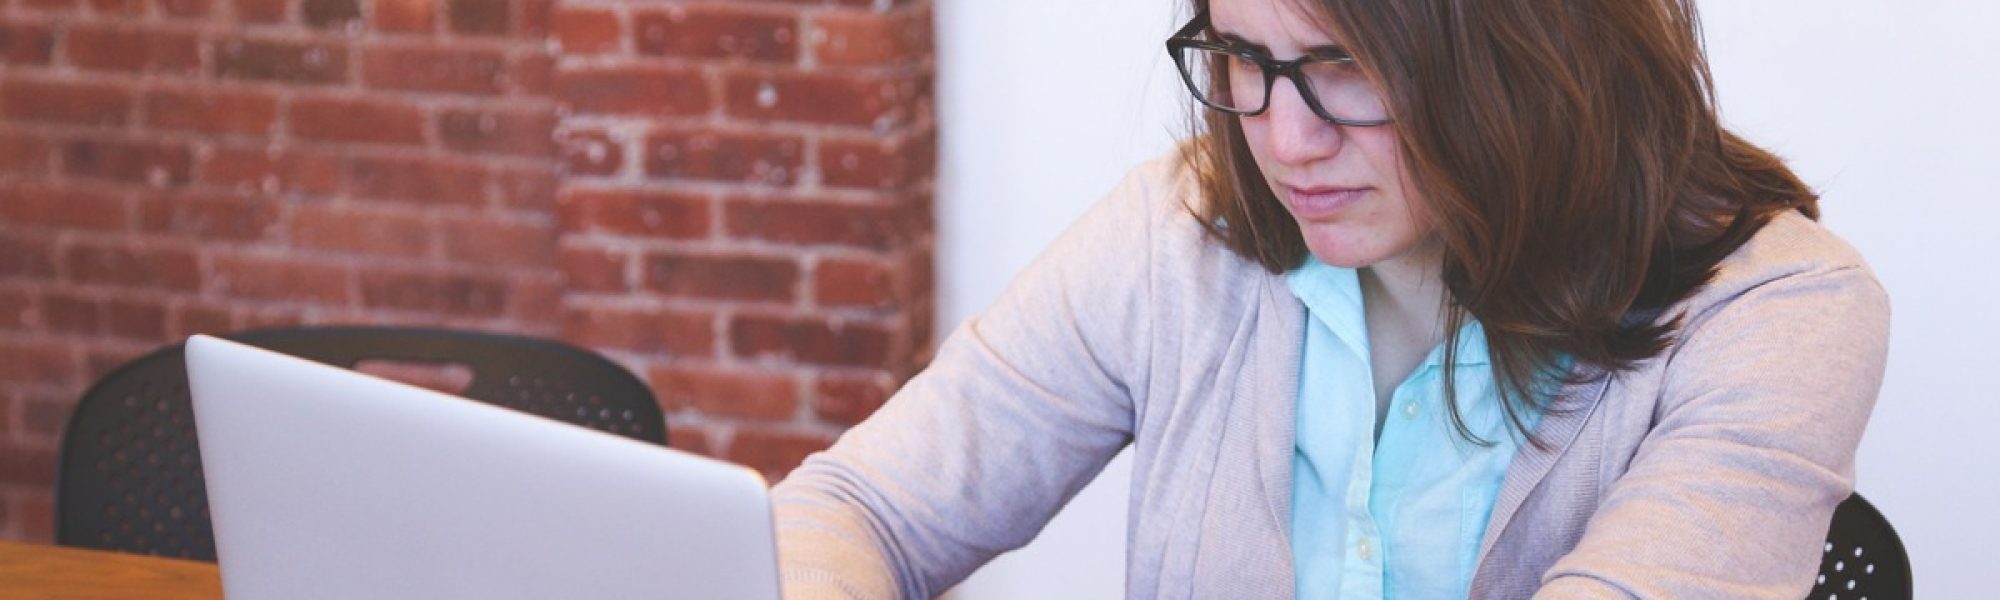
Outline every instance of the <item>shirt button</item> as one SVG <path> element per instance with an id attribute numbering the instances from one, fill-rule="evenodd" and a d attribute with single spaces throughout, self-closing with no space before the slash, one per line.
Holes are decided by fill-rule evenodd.
<path id="1" fill-rule="evenodd" d="M 1365 538 L 1358 542 L 1357 547 L 1357 556 L 1363 560 L 1371 560 L 1372 556 L 1372 546 L 1369 540 Z"/>
<path id="2" fill-rule="evenodd" d="M 1405 415 L 1412 418 L 1417 417 L 1419 414 L 1420 408 L 1418 402 L 1413 401 L 1406 403 L 1404 411 Z"/>

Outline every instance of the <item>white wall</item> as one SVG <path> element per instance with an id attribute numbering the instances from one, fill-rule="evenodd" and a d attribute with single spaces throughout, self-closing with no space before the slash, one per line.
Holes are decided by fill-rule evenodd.
<path id="1" fill-rule="evenodd" d="M 1864 252 L 1891 293 L 1895 312 L 1889 378 L 1860 454 L 1860 488 L 1895 521 L 1913 555 L 1918 587 L 1925 598 L 1980 598 L 2000 529 L 2000 397 L 1984 377 L 1997 361 L 1990 341 L 2000 336 L 2000 312 L 1987 306 L 2000 292 L 2000 236 L 1991 231 L 2000 219 L 2000 83 L 2000 38 L 1989 31 L 2000 19 L 2000 3 L 1984 0 L 1709 0 L 1701 5 L 1726 122 L 1787 158 L 1824 195 L 1825 223 Z M 1010 278 L 1132 165 L 1166 150 L 1182 127 L 1182 93 L 1160 44 L 1184 16 L 1177 0 L 938 0 L 940 111 L 943 134 L 940 180 L 940 332 L 989 304 Z M 1124 499 L 1130 467 L 1122 457 L 1027 549 L 1000 558 L 959 588 L 953 598 L 1107 598 L 1122 594 Z"/>
<path id="2" fill-rule="evenodd" d="M 1999 197 L 1994 186 L 2000 167 L 2000 40 L 1990 29 L 2000 21 L 2000 3 L 1984 0 L 1928 0 L 1894 3 L 1866 0 L 1709 1 L 1704 18 L 1726 121 L 1790 159 L 1806 180 L 1824 193 L 1825 222 L 1862 251 L 1890 292 L 1894 312 L 1888 377 L 1858 459 L 1859 488 L 1894 522 L 1911 552 L 1917 590 L 1926 598 L 1990 598 L 1993 553 L 2000 541 L 2000 394 L 1985 376 L 1993 373 L 2000 318 L 1992 303 L 2000 291 Z"/>
<path id="3" fill-rule="evenodd" d="M 939 0 L 937 7 L 940 146 L 939 201 L 939 332 L 946 332 L 993 301 L 1011 279 L 1074 219 L 1113 187 L 1130 166 L 1166 152 L 1185 130 L 1182 87 L 1164 50 L 1164 39 L 1182 23 L 1167 0 Z M 1128 452 L 1113 461 L 1028 548 L 996 559 L 951 594 L 955 600 L 1122 598 L 1125 501 L 1131 461 Z"/>

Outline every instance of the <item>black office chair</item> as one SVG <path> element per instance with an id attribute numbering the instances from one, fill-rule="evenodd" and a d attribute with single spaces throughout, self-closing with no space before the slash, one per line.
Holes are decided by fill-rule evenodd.
<path id="1" fill-rule="evenodd" d="M 73 413 L 63 439 L 56 488 L 56 542 L 63 545 L 213 561 L 215 552 L 181 344 L 176 344 L 131 361 L 101 379 L 86 392 Z M 460 364 L 473 375 L 462 396 L 657 444 L 667 443 L 663 414 L 649 389 L 624 368 L 597 354 L 555 342 L 506 335 L 439 330 L 366 327 L 309 327 L 250 331 L 225 336 L 236 341 L 345 368 L 370 360 Z"/>
<path id="2" fill-rule="evenodd" d="M 1859 494 L 1854 494 L 1837 507 L 1824 547 L 1820 574 L 1806 600 L 1909 600 L 1913 593 L 1910 564 L 1903 544 L 1886 518 Z"/>

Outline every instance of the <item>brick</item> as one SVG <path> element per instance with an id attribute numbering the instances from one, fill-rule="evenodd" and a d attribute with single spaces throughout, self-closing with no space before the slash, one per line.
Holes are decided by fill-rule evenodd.
<path id="1" fill-rule="evenodd" d="M 34 384 L 71 385 L 78 372 L 79 366 L 69 352 L 53 349 L 48 341 L 17 342 L 0 340 L 0 382 Z"/>
<path id="2" fill-rule="evenodd" d="M 578 129 L 558 133 L 556 141 L 558 151 L 567 167 L 567 174 L 573 176 L 611 176 L 621 171 L 624 163 L 623 141 L 617 138 L 610 132 L 599 129 Z"/>
<path id="3" fill-rule="evenodd" d="M 746 10 L 737 6 L 697 5 L 686 7 L 676 7 L 663 11 L 640 12 L 633 15 L 634 41 L 639 54 L 706 59 L 729 58 L 757 61 L 791 63 L 799 59 L 797 19 L 790 11 Z"/>
<path id="4" fill-rule="evenodd" d="M 287 0 L 234 0 L 235 15 L 241 20 L 249 23 L 268 24 L 283 22 L 287 19 L 288 4 Z"/>
<path id="5" fill-rule="evenodd" d="M 427 0 L 379 0 L 373 4 L 373 24 L 376 29 L 385 32 L 427 33 L 436 32 L 436 23 L 437 3 Z"/>
<path id="6" fill-rule="evenodd" d="M 284 307 L 267 307 L 258 309 L 238 311 L 234 318 L 242 330 L 269 328 L 276 328 L 295 327 L 308 324 L 308 320 L 299 309 Z"/>
<path id="7" fill-rule="evenodd" d="M 363 81 L 370 87 L 378 89 L 489 95 L 505 91 L 505 57 L 497 51 L 453 49 L 423 46 L 406 47 L 368 48 L 363 55 Z"/>
<path id="8" fill-rule="evenodd" d="M 78 12 L 83 4 L 82 0 L 20 0 L 19 6 L 34 10 L 52 13 L 73 13 Z"/>
<path id="9" fill-rule="evenodd" d="M 246 242 L 267 239 L 274 233 L 278 219 L 278 208 L 275 201 L 259 197 L 217 194 L 155 195 L 141 199 L 138 217 L 139 231 L 194 240 Z"/>
<path id="10" fill-rule="evenodd" d="M 118 142 L 106 141 L 75 141 L 63 147 L 63 163 L 65 171 L 73 176 L 103 179 L 148 185 L 158 188 L 178 187 L 187 184 L 191 180 L 192 156 L 188 148 L 179 144 L 131 141 Z"/>
<path id="11" fill-rule="evenodd" d="M 537 166 L 523 167 L 509 167 L 495 166 L 490 173 L 494 190 L 497 195 L 494 200 L 499 206 L 541 214 L 554 214 L 557 209 L 557 190 L 559 183 L 555 169 Z"/>
<path id="12" fill-rule="evenodd" d="M 529 38 L 541 41 L 549 37 L 551 16 L 554 11 L 555 0 L 516 0 L 513 4 L 513 16 L 517 38 Z"/>
<path id="13" fill-rule="evenodd" d="M 879 261 L 823 259 L 814 267 L 813 286 L 813 298 L 818 306 L 830 308 L 856 308 L 880 310 L 893 307 L 902 292 L 897 270 Z"/>
<path id="14" fill-rule="evenodd" d="M 210 0 L 156 0 L 155 5 L 160 15 L 172 18 L 195 18 L 206 17 L 211 13 L 212 9 Z"/>
<path id="15" fill-rule="evenodd" d="M 521 96 L 536 96 L 536 98 L 554 98 L 556 94 L 556 57 L 540 52 L 516 52 L 509 61 L 506 70 L 506 79 L 511 86 L 507 89 Z"/>
<path id="16" fill-rule="evenodd" d="M 769 421 L 788 421 L 796 414 L 799 406 L 796 377 L 786 372 L 723 371 L 712 368 L 660 367 L 648 372 L 655 394 L 665 409 L 671 411 L 693 411 L 699 414 Z"/>
<path id="17" fill-rule="evenodd" d="M 52 496 L 38 494 L 22 498 L 18 510 L 20 515 L 17 522 L 22 540 L 32 543 L 52 543 L 54 536 L 54 509 Z"/>
<path id="18" fill-rule="evenodd" d="M 77 244 L 68 248 L 64 256 L 70 280 L 78 283 L 150 290 L 194 291 L 200 289 L 201 275 L 194 254 L 188 250 L 155 245 L 134 244 L 116 245 Z"/>
<path id="19" fill-rule="evenodd" d="M 561 54 L 577 56 L 618 52 L 622 44 L 622 32 L 617 16 L 610 11 L 567 6 L 556 10 L 551 18 L 553 32 Z"/>
<path id="20" fill-rule="evenodd" d="M 266 195 L 302 192 L 320 194 L 333 193 L 341 187 L 342 163 L 333 155 L 262 147 L 241 147 L 217 146 L 205 155 L 199 167 L 199 179 L 207 184 L 233 188 L 240 193 L 260 193 Z"/>
<path id="21" fill-rule="evenodd" d="M 298 248 L 415 259 L 429 258 L 432 253 L 434 228 L 430 219 L 405 213 L 369 209 L 364 207 L 332 206 L 321 204 L 302 204 L 295 207 L 290 224 L 291 239 Z"/>
<path id="22" fill-rule="evenodd" d="M 93 10 L 98 16 L 129 17 L 143 17 L 146 10 L 146 4 L 141 0 L 88 0 Z"/>
<path id="23" fill-rule="evenodd" d="M 197 334 L 219 335 L 235 331 L 230 312 L 224 309 L 204 306 L 183 306 L 174 311 L 172 320 L 173 326 L 171 331 L 174 338 L 183 338 Z"/>
<path id="24" fill-rule="evenodd" d="M 133 102 L 133 93 L 124 86 L 115 85 L 10 79 L 0 89 L 0 115 L 14 121 L 41 121 L 85 125 L 109 126 L 126 124 Z"/>
<path id="25" fill-rule="evenodd" d="M 444 111 L 439 118 L 439 136 L 446 147 L 466 153 L 486 153 L 540 158 L 547 157 L 555 151 L 553 135 L 557 119 L 552 109 L 518 111 L 455 109 Z"/>
<path id="26" fill-rule="evenodd" d="M 46 174 L 51 166 L 52 146 L 44 140 L 33 137 L 0 131 L 0 172 L 9 172 L 36 175 Z"/>
<path id="27" fill-rule="evenodd" d="M 708 83 L 698 71 L 686 68 L 627 68 L 565 69 L 558 74 L 556 84 L 558 98 L 575 114 L 601 114 L 655 116 L 688 116 L 706 114 L 711 109 Z"/>
<path id="28" fill-rule="evenodd" d="M 727 300 L 782 302 L 790 302 L 796 297 L 800 276 L 799 266 L 790 258 L 720 257 L 657 254 L 645 257 L 642 267 L 643 283 L 648 290 L 673 296 Z"/>
<path id="29" fill-rule="evenodd" d="M 0 279 L 17 278 L 35 280 L 46 280 L 56 275 L 56 252 L 54 243 L 50 240 L 25 238 L 17 235 L 0 232 Z M 0 222 L 17 223 L 10 218 L 0 214 Z M 0 210 L 11 208 L 5 203 L 0 203 Z"/>
<path id="30" fill-rule="evenodd" d="M 442 238 L 445 257 L 449 260 L 491 267 L 518 269 L 529 268 L 548 268 L 555 265 L 557 233 L 552 223 L 533 221 L 506 221 L 489 218 L 464 219 L 454 218 L 441 221 L 435 228 Z"/>
<path id="31" fill-rule="evenodd" d="M 292 133 L 303 139 L 342 142 L 419 145 L 424 143 L 424 116 L 420 109 L 407 103 L 351 98 L 301 97 L 293 100 L 290 112 Z"/>
<path id="32" fill-rule="evenodd" d="M 42 299 L 46 308 L 44 312 L 44 324 L 50 333 L 84 336 L 97 336 L 102 329 L 102 316 L 101 305 L 96 299 L 72 293 L 51 291 L 44 294 Z"/>
<path id="33" fill-rule="evenodd" d="M 537 335 L 552 335 L 556 324 L 550 316 L 559 314 L 568 291 L 563 286 L 559 274 L 546 272 L 545 276 L 512 278 L 511 305 L 508 315 L 520 322 L 531 323 L 523 328 L 525 332 Z"/>
<path id="34" fill-rule="evenodd" d="M 486 171 L 476 164 L 417 159 L 377 158 L 354 158 L 347 162 L 346 177 L 349 192 L 358 198 L 430 205 L 478 206 L 485 204 Z"/>
<path id="35" fill-rule="evenodd" d="M 583 292 L 624 293 L 633 289 L 627 274 L 631 258 L 628 252 L 616 249 L 564 246 L 559 253 L 558 264 L 566 285 L 571 290 Z"/>
<path id="36" fill-rule="evenodd" d="M 797 71 L 764 73 L 738 72 L 728 76 L 724 87 L 727 111 L 733 117 L 748 121 L 782 121 L 884 128 L 900 126 L 914 119 L 918 101 L 926 92 L 913 77 L 884 75 L 833 74 Z"/>
<path id="37" fill-rule="evenodd" d="M 176 74 L 197 72 L 200 66 L 199 44 L 195 34 L 159 31 L 130 26 L 86 27 L 73 25 L 65 34 L 65 52 L 69 63 L 83 69 Z"/>
<path id="38" fill-rule="evenodd" d="M 649 136 L 645 143 L 644 171 L 651 177 L 680 178 L 786 185 L 796 182 L 803 165 L 803 141 L 798 136 L 745 132 L 685 131 L 663 131 Z"/>
<path id="39" fill-rule="evenodd" d="M 34 185 L 3 184 L 11 187 L 4 192 L 6 200 L 0 203 L 0 223 L 25 226 L 38 226 L 49 229 L 69 229 L 104 232 L 121 232 L 127 228 L 125 200 L 117 195 L 68 187 L 49 187 Z"/>
<path id="40" fill-rule="evenodd" d="M 760 471 L 770 483 L 774 484 L 782 479 L 812 454 L 823 450 L 832 445 L 835 436 L 831 434 L 806 432 L 768 431 L 759 429 L 744 428 L 738 430 L 732 438 L 725 456 L 726 460 Z"/>
<path id="41" fill-rule="evenodd" d="M 918 134 L 887 141 L 876 139 L 822 139 L 818 152 L 818 164 L 823 184 L 830 187 L 845 187 L 887 190 L 905 188 L 927 180 L 935 173 L 936 150 L 934 133 L 926 129 Z"/>
<path id="42" fill-rule="evenodd" d="M 811 35 L 811 52 L 817 65 L 836 67 L 874 67 L 919 64 L 933 56 L 932 30 L 930 12 L 927 6 L 921 10 L 875 11 L 825 11 L 815 14 L 809 30 L 816 30 L 816 35 Z"/>
<path id="43" fill-rule="evenodd" d="M 148 92 L 142 101 L 147 125 L 162 129 L 253 135 L 269 135 L 277 119 L 277 97 L 265 92 L 242 90 L 223 90 L 210 87 L 190 89 L 159 89 Z"/>
<path id="44" fill-rule="evenodd" d="M 299 7 L 301 19 L 308 26 L 320 29 L 336 29 L 345 27 L 350 23 L 358 23 L 363 19 L 359 0 L 301 0 Z"/>
<path id="45" fill-rule="evenodd" d="M 24 331 L 41 323 L 41 316 L 35 296 L 24 290 L 8 290 L 0 289 L 0 330 L 15 331 Z M 10 258 L 0 254 L 0 273 L 4 273 L 5 263 Z M 5 252 L 6 239 L 0 237 L 0 252 Z"/>
<path id="46" fill-rule="evenodd" d="M 590 232 L 647 238 L 696 239 L 707 237 L 710 230 L 708 200 L 697 196 L 640 192 L 628 190 L 570 190 L 560 198 L 558 214 L 565 232 Z"/>
<path id="47" fill-rule="evenodd" d="M 732 237 L 804 245 L 838 245 L 880 250 L 892 248 L 905 242 L 911 234 L 921 233 L 926 229 L 922 224 L 909 222 L 895 209 L 890 207 L 803 201 L 736 201 L 726 203 L 726 229 Z"/>
<path id="48" fill-rule="evenodd" d="M 349 283 L 350 271 L 343 266 L 306 262 L 283 257 L 219 254 L 214 257 L 210 287 L 216 294 L 258 300 L 302 301 L 341 306 L 353 304 Z"/>
<path id="49" fill-rule="evenodd" d="M 223 79 L 305 84 L 336 84 L 348 81 L 348 49 L 341 44 L 231 39 L 212 42 L 215 75 Z"/>
<path id="50" fill-rule="evenodd" d="M 504 281 L 490 278 L 441 273 L 391 273 L 365 271 L 359 274 L 363 303 L 369 307 L 419 311 L 466 316 L 497 316 L 504 313 L 511 291 Z"/>
<path id="51" fill-rule="evenodd" d="M 463 35 L 488 36 L 502 36 L 511 32 L 512 18 L 508 0 L 448 0 L 447 9 L 451 31 Z"/>
<path id="52" fill-rule="evenodd" d="M 710 456 L 714 456 L 714 449 L 711 443 L 709 433 L 699 426 L 669 425 L 668 442 L 670 447 L 687 452 Z"/>
<path id="53" fill-rule="evenodd" d="M 106 332 L 111 336 L 130 340 L 150 342 L 163 341 L 167 338 L 166 329 L 167 312 L 165 307 L 158 302 L 140 301 L 110 300 L 103 303 L 106 317 Z"/>
<path id="54" fill-rule="evenodd" d="M 849 320 L 837 322 L 801 317 L 786 318 L 751 315 L 738 315 L 730 322 L 730 341 L 732 354 L 744 358 L 771 358 L 802 363 L 833 366 L 886 366 L 890 358 L 891 335 L 883 326 Z"/>
<path id="55" fill-rule="evenodd" d="M 27 393 L 20 396 L 22 430 L 33 435 L 53 438 L 61 434 L 78 400 L 78 396 L 70 394 Z"/>
<path id="56" fill-rule="evenodd" d="M 893 379 L 882 373 L 863 376 L 821 374 L 814 386 L 813 413 L 821 420 L 843 426 L 850 426 L 860 423 L 881 407 L 893 394 L 895 387 Z"/>
<path id="57" fill-rule="evenodd" d="M 662 309 L 620 309 L 598 308 L 581 310 L 573 308 L 565 310 L 563 318 L 563 339 L 586 347 L 634 352 L 652 355 L 708 356 L 712 354 L 715 342 L 712 316 L 704 313 L 685 312 Z"/>
<path id="58" fill-rule="evenodd" d="M 9 440 L 0 444 L 0 485 L 22 485 L 48 487 L 53 485 L 57 464 L 58 453 L 51 443 L 29 443 L 16 440 Z M 44 512 L 42 516 L 47 516 L 52 520 L 52 514 Z M 21 518 L 25 520 L 31 515 L 23 514 Z"/>
<path id="59" fill-rule="evenodd" d="M 48 26 L 14 22 L 0 23 L 0 64 L 31 66 L 44 66 L 50 64 L 54 45 L 54 34 Z"/>

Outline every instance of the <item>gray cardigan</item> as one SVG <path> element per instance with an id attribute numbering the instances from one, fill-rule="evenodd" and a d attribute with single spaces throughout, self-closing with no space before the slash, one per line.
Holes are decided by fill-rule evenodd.
<path id="1" fill-rule="evenodd" d="M 1128 443 L 1135 451 L 1127 527 L 1126 595 L 1133 598 L 1288 598 L 1295 592 L 1289 533 L 1295 398 L 1306 313 L 1281 280 L 1208 239 L 1183 204 L 1195 202 L 1191 181 L 1170 157 L 1140 167 L 1065 233 L 990 309 L 950 335 L 931 364 L 872 417 L 807 462 L 773 490 L 787 598 L 927 598 L 941 593 L 993 557 L 1029 542 L 1053 514 Z M 1686 321 L 1673 346 L 1637 369 L 1564 388 L 1536 431 L 1551 449 L 1524 448 L 1511 463 L 1488 527 L 1472 585 L 1472 598 L 1802 598 L 1812 583 L 1831 512 L 1853 487 L 1853 456 L 1884 373 L 1889 311 L 1885 294 L 1857 254 L 1815 223 L 1787 212 L 1724 261 L 1712 282 L 1677 308 Z"/>

